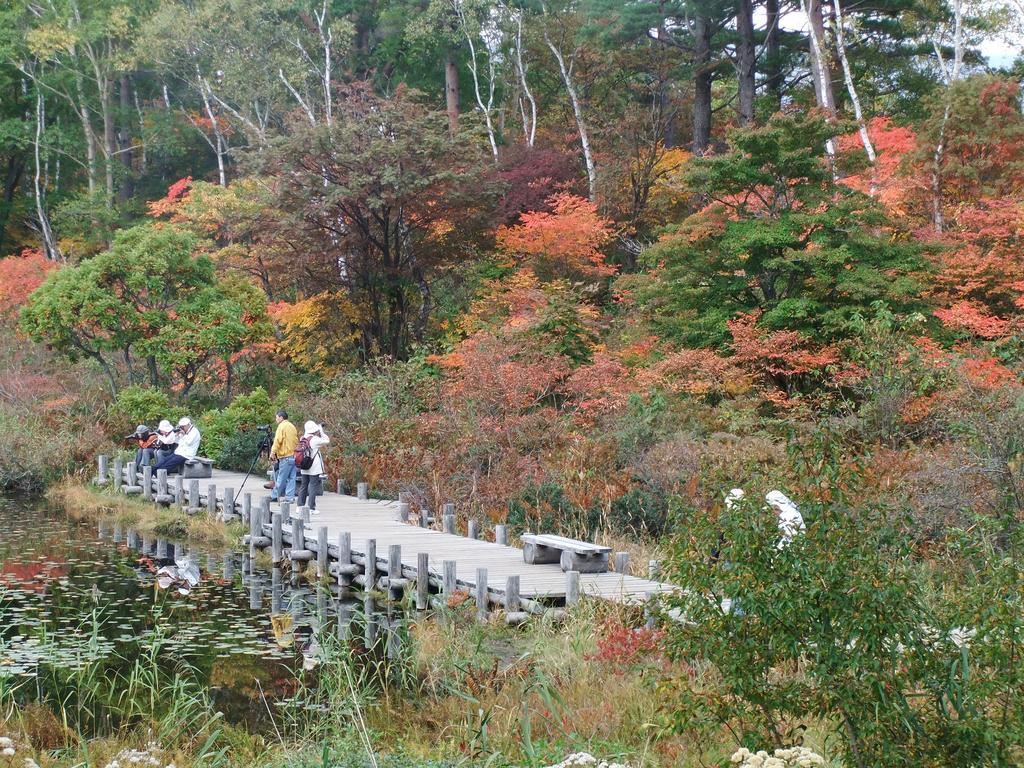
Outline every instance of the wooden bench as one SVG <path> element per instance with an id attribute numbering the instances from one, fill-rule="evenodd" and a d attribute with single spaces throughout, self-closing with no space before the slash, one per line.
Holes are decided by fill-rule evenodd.
<path id="1" fill-rule="evenodd" d="M 560 536 L 525 533 L 522 536 L 524 561 L 528 564 L 538 564 L 559 563 L 563 571 L 578 571 L 582 573 L 603 573 L 608 571 L 608 561 L 611 548 Z"/>
<path id="2" fill-rule="evenodd" d="M 207 479 L 212 477 L 213 462 L 210 458 L 198 457 L 187 460 L 182 468 L 182 475 L 184 479 Z"/>

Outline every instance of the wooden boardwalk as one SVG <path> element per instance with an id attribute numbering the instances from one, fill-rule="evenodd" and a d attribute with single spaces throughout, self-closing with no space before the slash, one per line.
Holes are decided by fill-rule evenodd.
<path id="1" fill-rule="evenodd" d="M 293 548 L 316 550 L 319 530 L 326 527 L 331 561 L 336 558 L 339 534 L 350 533 L 353 562 L 362 562 L 369 540 L 375 540 L 377 571 L 387 575 L 389 547 L 400 545 L 403 577 L 416 580 L 419 553 L 427 553 L 430 584 L 441 586 L 444 561 L 455 561 L 457 586 L 472 593 L 477 590 L 478 569 L 486 569 L 488 602 L 503 605 L 508 577 L 518 575 L 520 595 L 526 604 L 558 606 L 566 601 L 567 577 L 558 564 L 530 565 L 524 562 L 522 549 L 515 547 L 445 532 L 431 527 L 425 527 L 401 520 L 401 506 L 399 501 L 366 499 L 330 492 L 317 497 L 317 513 L 310 516 L 305 528 L 305 545 Z M 640 604 L 671 587 L 658 581 L 612 572 L 596 574 L 579 574 L 579 594 L 623 603 Z M 270 494 L 263 486 L 265 478 L 259 475 L 251 475 L 242 487 L 245 474 L 214 469 L 212 478 L 198 481 L 201 507 L 211 509 L 207 494 L 211 486 L 216 486 L 216 505 L 223 512 L 224 490 L 231 489 L 236 514 L 240 515 L 246 494 L 254 512 L 264 506 Z M 291 530 L 286 518 L 283 522 L 283 539 L 291 544 Z M 264 517 L 263 534 L 271 537 L 272 527 Z M 190 480 L 183 480 L 184 492 L 188 495 Z M 276 502 L 271 508 L 271 513 L 281 511 Z M 170 483 L 172 494 L 175 481 L 172 476 Z"/>

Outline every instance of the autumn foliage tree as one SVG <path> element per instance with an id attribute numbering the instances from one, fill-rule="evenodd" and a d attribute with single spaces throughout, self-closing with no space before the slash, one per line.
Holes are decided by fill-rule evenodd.
<path id="1" fill-rule="evenodd" d="M 47 258 L 39 249 L 26 249 L 19 254 L 0 259 L 0 319 L 6 319 L 16 314 L 32 292 L 41 285 L 48 273 L 58 266 Z"/>
<path id="2" fill-rule="evenodd" d="M 219 282 L 210 259 L 193 255 L 195 236 L 175 227 L 144 224 L 119 232 L 111 249 L 79 264 L 52 271 L 21 310 L 21 327 L 29 336 L 71 359 L 93 359 L 102 369 L 115 393 L 122 382 L 159 384 L 161 371 L 174 377 L 186 397 L 204 365 L 214 359 L 222 359 L 267 332 L 264 296 L 244 284 Z"/>
<path id="3" fill-rule="evenodd" d="M 919 248 L 903 239 L 878 204 L 866 195 L 836 183 L 822 148 L 837 128 L 814 114 L 790 112 L 774 116 L 765 126 L 740 129 L 731 135 L 728 153 L 693 160 L 687 167 L 688 184 L 706 195 L 709 204 L 667 234 L 646 256 L 651 273 L 647 279 L 624 281 L 630 292 L 629 306 L 642 305 L 654 328 L 674 342 L 692 346 L 718 345 L 730 342 L 729 323 L 738 315 L 754 316 L 766 331 L 794 331 L 821 345 L 841 335 L 853 316 L 881 300 L 904 312 L 918 306 L 921 286 L 915 275 L 925 266 Z"/>
<path id="4" fill-rule="evenodd" d="M 490 185 L 491 171 L 472 130 L 449 136 L 446 113 L 426 107 L 415 93 L 402 87 L 388 99 L 377 95 L 366 83 L 346 89 L 337 120 L 328 125 L 297 124 L 293 133 L 256 158 L 275 192 L 274 206 L 284 213 L 278 223 L 279 240 L 291 240 L 291 274 L 304 276 L 306 285 L 325 291 L 341 291 L 358 310 L 354 329 L 358 334 L 357 354 L 364 360 L 379 356 L 404 358 L 412 345 L 425 340 L 435 303 L 434 287 L 457 262 L 473 254 L 485 232 L 482 217 L 489 212 L 495 196 Z"/>
<path id="5" fill-rule="evenodd" d="M 615 268 L 606 262 L 601 249 L 612 239 L 611 222 L 599 215 L 596 205 L 588 200 L 571 194 L 558 193 L 547 200 L 550 211 L 534 211 L 521 213 L 519 225 L 501 228 L 497 235 L 499 247 L 519 263 L 527 266 L 541 278 L 596 279 L 614 274 Z"/>

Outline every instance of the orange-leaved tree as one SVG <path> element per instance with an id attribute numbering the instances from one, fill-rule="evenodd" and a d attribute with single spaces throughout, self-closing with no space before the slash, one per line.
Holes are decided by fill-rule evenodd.
<path id="1" fill-rule="evenodd" d="M 40 249 L 25 249 L 19 254 L 0 259 L 0 319 L 6 319 L 14 316 L 32 292 L 42 284 L 48 272 L 57 268 L 57 264 L 47 259 Z"/>
<path id="2" fill-rule="evenodd" d="M 500 228 L 497 233 L 498 244 L 504 252 L 531 269 L 542 279 L 563 278 L 593 280 L 614 274 L 615 267 L 607 263 L 601 250 L 614 237 L 611 222 L 601 216 L 593 202 L 571 194 L 556 194 L 547 200 L 552 212 L 530 212 L 521 214 L 519 225 Z"/>

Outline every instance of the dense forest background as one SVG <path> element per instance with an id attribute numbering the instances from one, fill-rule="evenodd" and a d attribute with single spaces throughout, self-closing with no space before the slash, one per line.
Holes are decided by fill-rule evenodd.
<path id="1" fill-rule="evenodd" d="M 772 464 L 790 426 L 833 417 L 890 451 L 935 432 L 931 422 L 955 392 L 1000 392 L 1020 384 L 1024 162 L 1020 69 L 994 71 L 977 49 L 1020 39 L 1021 8 L 997 3 L 639 2 L 503 3 L 438 0 L 431 2 L 55 2 L 11 2 L 3 9 L 2 80 L 4 193 L 0 221 L 5 323 L 4 414 L 40 428 L 108 435 L 175 410 L 208 411 L 207 450 L 225 463 L 242 463 L 251 442 L 241 434 L 286 401 L 325 420 L 343 435 L 334 473 L 416 490 L 435 503 L 448 494 L 499 518 L 513 508 L 545 509 L 588 526 L 611 515 L 630 528 L 659 532 L 677 492 L 692 500 L 706 492 L 696 465 L 713 462 L 724 483 Z M 8 484 L 38 474 L 22 462 L 10 462 Z M 241 394 L 233 412 L 214 414 Z"/>
<path id="2" fill-rule="evenodd" d="M 246 468 L 276 407 L 325 422 L 332 437 L 328 473 L 434 509 L 453 499 L 461 516 L 594 538 L 631 552 L 639 573 L 656 552 L 665 578 L 688 588 L 674 606 L 698 622 L 640 635 L 618 624 L 616 654 L 660 660 L 619 690 L 622 700 L 658 703 L 602 715 L 594 729 L 670 765 L 685 744 L 791 744 L 806 722 L 822 725 L 844 765 L 1020 765 L 1024 715 L 1021 687 L 1024 483 L 1024 127 L 1021 5 L 987 0 L 558 0 L 491 2 L 476 0 L 9 0 L 0 9 L 0 486 L 27 488 L 86 465 L 139 423 L 189 413 L 203 430 L 203 452 L 224 466 Z M 799 503 L 809 528 L 781 553 L 773 520 L 757 504 L 728 515 L 721 495 L 739 485 L 754 500 L 779 487 Z M 706 595 L 742 596 L 743 614 L 724 612 Z"/>

